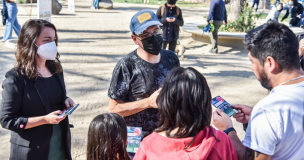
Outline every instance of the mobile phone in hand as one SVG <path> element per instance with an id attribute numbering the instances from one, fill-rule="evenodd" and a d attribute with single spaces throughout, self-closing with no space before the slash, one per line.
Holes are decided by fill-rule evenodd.
<path id="1" fill-rule="evenodd" d="M 69 108 L 63 110 L 62 113 L 63 114 L 59 114 L 57 115 L 63 117 L 64 116 L 71 115 L 75 109 L 80 105 L 78 104 L 75 105 Z"/>
<path id="2" fill-rule="evenodd" d="M 175 17 L 169 17 L 169 19 L 173 19 Z"/>
<path id="3" fill-rule="evenodd" d="M 239 112 L 235 109 L 226 101 L 221 97 L 219 96 L 215 97 L 212 100 L 212 105 L 213 105 L 217 108 L 218 108 L 224 112 L 230 117 Z"/>

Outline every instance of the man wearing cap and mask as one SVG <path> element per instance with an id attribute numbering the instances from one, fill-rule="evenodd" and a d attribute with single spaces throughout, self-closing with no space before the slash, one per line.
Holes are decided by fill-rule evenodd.
<path id="1" fill-rule="evenodd" d="M 159 114 L 156 103 L 156 99 L 159 93 L 163 81 L 168 73 L 175 67 L 179 67 L 180 65 L 179 60 L 175 53 L 171 51 L 161 49 L 162 39 L 160 26 L 162 26 L 153 11 L 147 10 L 143 10 L 134 15 L 131 20 L 130 27 L 132 33 L 131 37 L 135 44 L 139 46 L 138 48 L 119 60 L 113 72 L 112 78 L 108 92 L 109 100 L 109 111 L 112 112 L 117 113 L 123 116 L 128 126 L 137 127 L 142 127 L 142 137 L 144 137 L 151 133 L 158 126 L 159 118 Z"/>
<path id="2" fill-rule="evenodd" d="M 163 25 L 163 41 L 162 49 L 166 49 L 166 48 L 169 43 L 169 50 L 175 52 L 177 41 L 179 37 L 180 26 L 183 26 L 184 23 L 181 9 L 174 4 L 176 4 L 176 0 L 167 0 L 167 2 L 158 9 L 156 15 L 159 20 Z"/>

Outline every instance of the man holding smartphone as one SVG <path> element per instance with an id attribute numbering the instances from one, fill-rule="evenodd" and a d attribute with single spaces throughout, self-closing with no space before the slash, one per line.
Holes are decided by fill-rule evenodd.
<path id="1" fill-rule="evenodd" d="M 248 32 L 245 37 L 244 42 L 246 48 L 249 52 L 248 55 L 251 62 L 251 67 L 256 77 L 260 82 L 262 86 L 270 91 L 269 95 L 261 100 L 252 108 L 245 105 L 234 105 L 232 106 L 240 112 L 233 116 L 237 122 L 243 123 L 246 134 L 244 140 L 241 142 L 237 135 L 232 122 L 228 115 L 222 111 L 217 109 L 213 116 L 213 124 L 219 129 L 225 132 L 231 139 L 237 151 L 238 156 L 238 160 L 299 160 L 304 158 L 304 137 L 304 118 L 304 73 L 300 66 L 300 60 L 298 51 L 299 47 L 298 41 L 294 33 L 286 25 L 272 21 L 268 22 Z"/>
<path id="2" fill-rule="evenodd" d="M 159 20 L 163 25 L 163 32 L 162 36 L 163 38 L 163 42 L 162 49 L 166 49 L 166 48 L 169 43 L 169 50 L 175 52 L 176 44 L 177 44 L 177 40 L 179 37 L 180 26 L 183 26 L 184 22 L 183 20 L 182 13 L 181 9 L 174 4 L 176 4 L 176 0 L 167 0 L 167 2 L 158 9 L 156 15 Z"/>

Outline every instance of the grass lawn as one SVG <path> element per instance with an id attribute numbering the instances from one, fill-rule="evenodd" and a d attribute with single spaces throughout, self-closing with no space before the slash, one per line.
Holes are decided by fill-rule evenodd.
<path id="1" fill-rule="evenodd" d="M 180 7 L 209 7 L 209 4 L 198 3 L 194 3 L 186 2 L 177 1 L 176 5 Z M 126 0 L 128 2 L 125 2 L 125 0 L 117 0 L 113 0 L 113 2 L 126 3 L 144 4 L 144 0 Z M 158 0 L 150 0 L 149 6 L 150 5 L 158 5 L 158 6 L 163 5 L 166 1 L 167 0 L 162 0 L 160 4 L 158 2 Z"/>

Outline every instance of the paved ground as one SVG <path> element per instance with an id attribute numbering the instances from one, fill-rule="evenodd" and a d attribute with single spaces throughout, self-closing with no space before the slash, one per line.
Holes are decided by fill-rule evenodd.
<path id="1" fill-rule="evenodd" d="M 59 51 L 61 54 L 61 59 L 64 70 L 68 96 L 72 98 L 76 102 L 81 104 L 79 108 L 70 118 L 70 122 L 76 127 L 72 130 L 72 154 L 74 159 L 79 160 L 85 159 L 86 150 L 87 132 L 90 121 L 97 115 L 106 112 L 108 104 L 107 90 L 110 82 L 112 71 L 118 60 L 136 48 L 130 37 L 129 24 L 131 17 L 139 10 L 146 9 L 157 10 L 157 6 L 126 4 L 114 4 L 114 10 L 90 10 L 90 1 L 82 1 L 78 0 L 77 3 L 76 13 L 69 13 L 65 4 L 61 16 L 54 16 L 52 21 L 56 26 L 58 30 L 59 40 Z M 247 56 L 247 52 L 233 49 L 228 47 L 220 47 L 221 55 L 207 55 L 202 53 L 208 50 L 209 45 L 201 42 L 192 41 L 189 34 L 183 32 L 180 41 L 190 43 L 186 47 L 185 58 L 180 62 L 183 67 L 191 66 L 199 70 L 206 77 L 212 92 L 213 96 L 221 95 L 229 102 L 233 104 L 238 103 L 253 106 L 261 99 L 266 96 L 268 92 L 261 87 L 250 68 L 250 62 Z M 2 84 L 6 71 L 13 67 L 14 59 L 14 50 L 6 48 L 4 43 L 0 43 L 0 84 Z M 182 8 L 186 24 L 204 20 L 203 15 L 209 10 L 205 8 Z M 9 153 L 9 131 L 0 128 L 0 160 L 8 159 Z M 30 5 L 20 5 L 18 21 L 22 24 L 29 19 Z M 240 124 L 235 123 L 239 135 L 242 139 L 244 135 Z M 4 27 L 0 25 L 0 38 L 4 33 Z M 35 16 L 36 11 L 35 6 L 32 10 Z"/>

